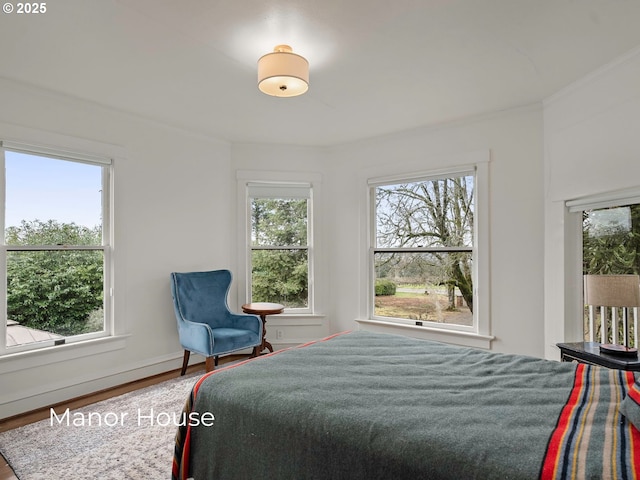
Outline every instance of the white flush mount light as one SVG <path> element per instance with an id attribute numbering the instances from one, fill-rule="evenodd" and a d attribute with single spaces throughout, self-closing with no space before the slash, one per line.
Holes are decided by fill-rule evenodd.
<path id="1" fill-rule="evenodd" d="M 309 77 L 309 65 L 307 60 L 303 57 L 294 53 L 289 45 L 279 45 L 274 48 L 274 51 L 261 57 L 258 61 L 258 87 L 263 93 L 274 96 L 281 97 L 291 97 L 300 95 L 304 93 L 308 90 Z"/>

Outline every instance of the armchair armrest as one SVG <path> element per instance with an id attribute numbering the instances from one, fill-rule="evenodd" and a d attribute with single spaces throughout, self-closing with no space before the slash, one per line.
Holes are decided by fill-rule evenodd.
<path id="1" fill-rule="evenodd" d="M 207 357 L 213 355 L 214 342 L 213 335 L 210 326 L 204 323 L 200 323 L 184 320 L 178 324 L 178 328 L 179 336 L 181 345 L 184 349 L 201 354 Z"/>
<path id="2" fill-rule="evenodd" d="M 262 322 L 257 315 L 247 314 L 240 314 L 230 313 L 230 320 L 232 321 L 234 328 L 246 329 L 255 333 L 261 338 L 262 334 Z"/>

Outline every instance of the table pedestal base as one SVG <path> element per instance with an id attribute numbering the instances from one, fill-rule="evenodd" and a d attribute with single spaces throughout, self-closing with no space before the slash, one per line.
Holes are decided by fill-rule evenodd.
<path id="1" fill-rule="evenodd" d="M 263 333 L 261 345 L 255 348 L 260 349 L 257 351 L 257 355 L 259 355 L 266 349 L 268 349 L 270 353 L 273 353 L 273 348 L 270 342 L 266 340 L 266 315 L 260 315 L 263 325 Z"/>
<path id="2" fill-rule="evenodd" d="M 255 355 L 260 355 L 267 348 L 271 354 L 274 351 L 271 343 L 266 340 L 266 315 L 281 314 L 284 310 L 284 306 L 276 303 L 260 302 L 251 303 L 242 305 L 242 309 L 245 313 L 258 315 L 261 318 L 263 327 L 261 344 L 254 349 Z"/>

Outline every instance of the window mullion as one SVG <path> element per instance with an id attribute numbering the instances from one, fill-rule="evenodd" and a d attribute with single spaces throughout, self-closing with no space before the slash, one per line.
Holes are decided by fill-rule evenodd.
<path id="1" fill-rule="evenodd" d="M 5 245 L 5 251 L 75 251 L 79 250 L 92 251 L 103 251 L 107 248 L 104 246 L 96 246 L 74 245 Z"/>
<path id="2" fill-rule="evenodd" d="M 373 249 L 374 253 L 394 253 L 417 252 L 434 252 L 438 253 L 459 252 L 473 252 L 473 247 L 417 247 L 395 248 L 383 248 L 379 247 Z"/>
<path id="3" fill-rule="evenodd" d="M 309 246 L 267 246 L 261 245 L 263 246 L 250 246 L 251 250 L 309 250 Z"/>

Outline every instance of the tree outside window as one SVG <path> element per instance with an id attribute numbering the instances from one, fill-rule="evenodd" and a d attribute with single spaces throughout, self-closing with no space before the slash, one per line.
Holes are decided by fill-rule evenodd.
<path id="1" fill-rule="evenodd" d="M 640 204 L 633 204 L 607 208 L 587 210 L 583 211 L 583 274 L 640 274 Z"/>
<path id="2" fill-rule="evenodd" d="M 102 250 L 79 250 L 69 248 L 64 250 L 20 250 L 7 252 L 7 318 L 23 326 L 65 336 L 102 331 L 104 327 L 103 314 L 103 271 L 104 259 Z M 45 222 L 37 221 L 23 221 L 19 227 L 9 227 L 6 232 L 7 244 L 14 246 L 55 245 L 99 245 L 101 237 L 100 226 L 91 229 L 73 224 L 61 224 L 53 220 Z"/>

